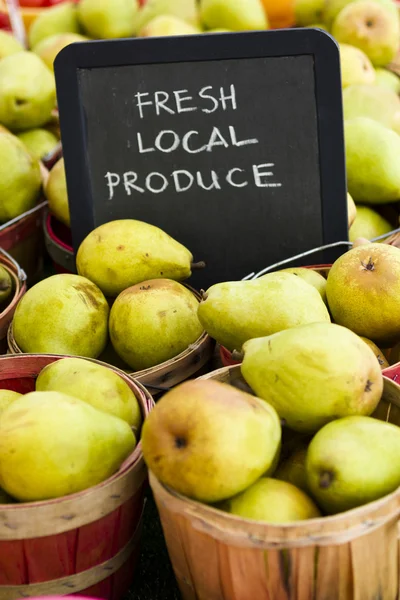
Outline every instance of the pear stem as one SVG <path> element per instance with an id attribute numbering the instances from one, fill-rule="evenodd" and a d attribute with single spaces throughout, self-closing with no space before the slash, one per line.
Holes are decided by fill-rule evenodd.
<path id="1" fill-rule="evenodd" d="M 236 351 L 238 350 L 233 350 L 231 354 L 232 355 L 232 359 L 239 362 L 242 362 L 244 358 L 244 353 L 242 352 Z"/>
<path id="2" fill-rule="evenodd" d="M 329 488 L 334 479 L 334 474 L 329 471 L 325 471 L 320 474 L 319 481 L 319 486 L 321 489 L 325 489 Z"/>
<path id="3" fill-rule="evenodd" d="M 208 296 L 207 292 L 203 289 L 201 289 L 200 292 L 201 298 L 203 301 L 207 300 Z"/>
<path id="4" fill-rule="evenodd" d="M 193 270 L 197 270 L 202 269 L 206 267 L 206 263 L 203 261 L 199 261 L 195 263 L 192 263 L 191 265 L 191 269 Z"/>

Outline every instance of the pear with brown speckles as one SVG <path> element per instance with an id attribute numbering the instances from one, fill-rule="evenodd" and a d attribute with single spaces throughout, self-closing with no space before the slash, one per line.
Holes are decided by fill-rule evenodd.
<path id="1" fill-rule="evenodd" d="M 83 241 L 78 251 L 76 261 L 78 273 L 94 282 L 103 292 L 106 296 L 115 297 L 124 290 L 143 281 L 158 278 L 164 278 L 179 281 L 187 279 L 191 274 L 191 270 L 193 257 L 189 250 L 162 230 L 157 227 L 141 221 L 130 219 L 112 221 L 102 225 L 93 230 Z"/>

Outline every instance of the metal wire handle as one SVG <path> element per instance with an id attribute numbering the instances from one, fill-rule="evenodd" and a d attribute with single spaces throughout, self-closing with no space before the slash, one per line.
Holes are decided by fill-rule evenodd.
<path id="1" fill-rule="evenodd" d="M 17 276 L 19 280 L 22 284 L 27 280 L 27 276 L 25 272 L 10 254 L 0 247 L 0 254 L 4 255 L 13 265 L 15 268 L 17 272 Z"/>
<path id="2" fill-rule="evenodd" d="M 340 241 L 317 247 L 312 249 L 283 260 L 273 264 L 263 269 L 257 273 L 253 272 L 245 276 L 241 281 L 249 280 L 253 280 L 258 278 L 274 269 L 278 267 L 283 266 L 295 260 L 308 256 L 326 249 L 342 246 L 352 247 L 354 243 L 347 241 Z M 376 242 L 389 237 L 397 233 L 400 233 L 400 227 L 387 233 L 374 238 L 369 241 Z"/>

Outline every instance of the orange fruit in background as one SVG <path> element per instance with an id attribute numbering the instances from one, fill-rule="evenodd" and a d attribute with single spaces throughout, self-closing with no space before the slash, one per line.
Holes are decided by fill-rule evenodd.
<path id="1" fill-rule="evenodd" d="M 295 23 L 295 0 L 261 0 L 267 13 L 271 28 L 283 28 L 292 27 Z"/>

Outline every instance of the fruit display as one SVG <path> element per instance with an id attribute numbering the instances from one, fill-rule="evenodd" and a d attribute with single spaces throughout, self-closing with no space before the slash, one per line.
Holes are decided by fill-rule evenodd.
<path id="1" fill-rule="evenodd" d="M 1 439 L 0 446 L 0 475 L 2 491 L 9 496 L 9 502 L 35 502 L 69 495 L 96 485 L 113 475 L 135 448 L 139 438 L 142 418 L 141 409 L 133 391 L 121 377 L 104 365 L 93 363 L 83 359 L 65 358 L 50 364 L 39 372 L 35 391 L 23 394 L 8 390 L 0 390 Z"/>

